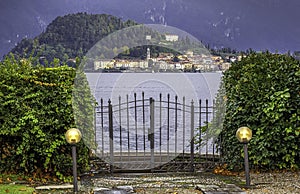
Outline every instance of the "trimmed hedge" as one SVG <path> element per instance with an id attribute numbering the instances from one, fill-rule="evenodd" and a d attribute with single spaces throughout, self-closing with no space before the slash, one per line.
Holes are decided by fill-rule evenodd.
<path id="1" fill-rule="evenodd" d="M 299 123 L 300 119 L 300 63 L 291 56 L 265 52 L 263 53 L 252 53 L 238 62 L 234 63 L 230 69 L 224 73 L 223 79 L 226 91 L 226 112 L 224 128 L 219 137 L 222 139 L 221 150 L 230 168 L 236 167 L 241 168 L 243 165 L 243 147 L 238 142 L 235 136 L 236 130 L 242 126 L 247 126 L 253 130 L 253 137 L 249 144 L 249 157 L 252 168 L 267 169 L 299 169 L 300 165 L 300 127 Z"/>
<path id="2" fill-rule="evenodd" d="M 44 176 L 46 175 L 66 180 L 67 176 L 72 175 L 72 167 L 71 148 L 66 142 L 64 137 L 65 131 L 72 127 L 76 127 L 73 114 L 72 103 L 72 93 L 76 69 L 66 66 L 47 68 L 31 64 L 36 64 L 38 60 L 31 58 L 27 59 L 17 60 L 11 57 L 6 59 L 0 63 L 0 106 L 1 104 L 0 113 L 0 172 L 19 173 L 33 174 L 37 176 Z M 79 171 L 84 171 L 88 169 L 89 149 L 81 142 L 78 146 L 78 167 Z"/>

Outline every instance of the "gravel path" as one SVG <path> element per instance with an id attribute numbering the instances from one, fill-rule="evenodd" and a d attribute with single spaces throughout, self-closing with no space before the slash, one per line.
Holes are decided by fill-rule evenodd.
<path id="1" fill-rule="evenodd" d="M 274 194 L 299 194 L 300 192 L 300 171 L 298 172 L 291 172 L 269 173 L 251 173 L 251 176 L 250 174 L 252 188 L 246 190 L 247 193 L 256 194 L 263 194 L 267 193 Z M 245 181 L 243 176 L 239 176 L 239 180 Z"/>
<path id="2" fill-rule="evenodd" d="M 233 184 L 229 184 L 229 182 L 233 182 L 232 177 L 222 179 L 216 177 L 221 177 L 210 173 L 197 173 L 193 174 L 175 173 L 163 173 L 161 174 L 130 174 L 126 175 L 122 174 L 118 174 L 113 176 L 108 176 L 96 177 L 92 178 L 89 184 L 93 185 L 96 194 L 104 193 L 103 190 L 108 189 L 116 189 L 119 187 L 128 186 L 132 188 L 132 192 L 136 193 L 149 194 L 157 193 L 158 194 L 172 193 L 183 194 L 198 194 L 205 193 L 202 191 L 223 191 L 224 188 L 230 191 L 243 191 L 237 187 Z M 231 179 L 228 181 L 224 180 L 226 179 Z"/>
<path id="3" fill-rule="evenodd" d="M 106 193 L 101 191 L 101 189 L 108 189 L 112 190 L 121 187 L 129 187 L 129 193 L 154 194 L 154 193 L 161 194 L 169 193 L 178 194 L 196 194 L 220 192 L 224 193 L 263 194 L 267 193 L 274 194 L 300 194 L 300 171 L 298 172 L 263 173 L 251 173 L 251 187 L 247 189 L 243 188 L 245 183 L 245 178 L 243 174 L 235 176 L 226 176 L 216 175 L 212 173 L 200 173 L 190 174 L 174 173 L 152 174 L 125 174 L 105 175 L 96 177 L 92 177 L 88 180 L 88 184 L 95 194 L 99 194 Z"/>

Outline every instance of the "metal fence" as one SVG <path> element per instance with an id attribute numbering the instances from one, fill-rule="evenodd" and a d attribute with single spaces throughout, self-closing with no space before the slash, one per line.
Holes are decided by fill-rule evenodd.
<path id="1" fill-rule="evenodd" d="M 96 131 L 97 156 L 106 164 L 111 172 L 122 171 L 140 170 L 159 171 L 194 171 L 200 168 L 212 168 L 216 163 L 220 161 L 220 155 L 215 143 L 216 137 L 209 132 L 210 128 L 209 126 L 214 116 L 214 102 L 211 103 L 207 100 L 192 101 L 187 103 L 184 96 L 181 100 L 176 95 L 172 100 L 168 93 L 164 98 L 161 93 L 157 100 L 151 97 L 146 99 L 143 91 L 139 100 L 135 92 L 131 101 L 128 94 L 124 100 L 119 96 L 118 103 L 114 104 L 109 100 L 106 105 L 101 98 L 98 108 L 96 107 L 95 121 Z"/>

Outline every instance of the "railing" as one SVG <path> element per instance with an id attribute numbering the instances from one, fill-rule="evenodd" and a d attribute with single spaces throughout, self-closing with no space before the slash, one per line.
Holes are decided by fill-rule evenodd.
<path id="1" fill-rule="evenodd" d="M 143 91 L 140 99 L 136 99 L 138 94 L 134 93 L 133 100 L 129 100 L 128 94 L 123 102 L 120 96 L 117 103 L 113 105 L 109 99 L 107 106 L 104 103 L 102 98 L 98 107 L 96 107 L 95 123 L 96 129 L 97 156 L 107 163 L 110 167 L 111 172 L 118 170 L 144 170 L 193 171 L 197 168 L 208 168 L 215 164 L 220 158 L 214 142 L 215 137 L 209 136 L 209 124 L 214 116 L 214 103 L 210 104 L 208 100 L 195 102 L 186 103 L 185 97 L 180 100 L 176 95 L 172 101 L 169 94 L 164 99 L 161 93 L 157 101 L 153 98 L 146 99 Z M 203 134 L 202 128 L 206 129 Z"/>

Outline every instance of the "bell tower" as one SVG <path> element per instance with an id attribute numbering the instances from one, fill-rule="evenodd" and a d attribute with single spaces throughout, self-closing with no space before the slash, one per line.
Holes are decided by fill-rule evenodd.
<path id="1" fill-rule="evenodd" d="M 148 62 L 151 57 L 150 48 L 147 48 L 147 58 L 146 58 L 147 60 Z"/>

